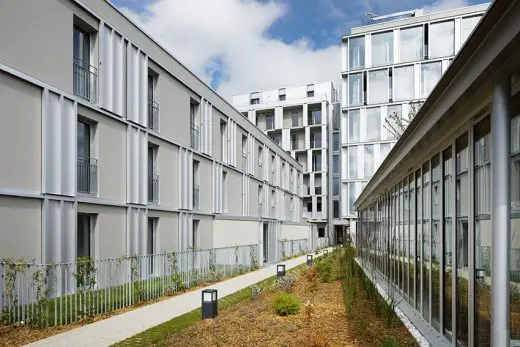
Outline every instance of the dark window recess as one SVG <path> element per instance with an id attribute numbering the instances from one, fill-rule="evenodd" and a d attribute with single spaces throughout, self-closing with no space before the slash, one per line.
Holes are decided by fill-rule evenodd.
<path id="1" fill-rule="evenodd" d="M 307 202 L 307 211 L 310 212 L 312 211 L 312 202 Z"/>
<path id="2" fill-rule="evenodd" d="M 321 212 L 322 210 L 322 202 L 321 198 L 317 198 L 317 207 L 316 205 L 317 209 L 316 208 L 317 212 Z"/>
<path id="3" fill-rule="evenodd" d="M 389 102 L 393 102 L 393 97 L 392 99 L 393 93 L 393 85 L 392 81 L 393 75 L 393 69 L 391 68 L 389 68 Z"/>
<path id="4" fill-rule="evenodd" d="M 363 87 L 362 85 L 363 91 L 363 104 L 366 105 L 367 105 L 367 73 L 366 70 L 363 74 Z"/>
<path id="5" fill-rule="evenodd" d="M 339 218 L 339 201 L 335 200 L 333 202 L 333 218 Z"/>
<path id="6" fill-rule="evenodd" d="M 314 91 L 307 91 L 307 97 L 314 97 Z"/>
<path id="7" fill-rule="evenodd" d="M 424 27 L 424 59 L 428 59 L 428 54 L 429 30 L 428 24 L 425 24 Z"/>
<path id="8" fill-rule="evenodd" d="M 286 95 L 284 94 L 285 95 L 280 95 L 279 98 L 280 101 L 285 101 L 286 99 Z"/>
<path id="9" fill-rule="evenodd" d="M 318 237 L 321 238 L 325 237 L 325 228 L 321 227 L 319 227 L 318 230 Z"/>

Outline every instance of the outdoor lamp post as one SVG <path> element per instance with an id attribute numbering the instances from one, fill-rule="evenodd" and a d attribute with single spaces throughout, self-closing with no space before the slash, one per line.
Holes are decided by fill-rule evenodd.
<path id="1" fill-rule="evenodd" d="M 307 264 L 310 268 L 312 266 L 313 256 L 312 254 L 308 254 L 307 257 Z"/>
<path id="2" fill-rule="evenodd" d="M 485 270 L 483 269 L 476 269 L 476 274 L 475 278 L 478 280 L 484 280 L 485 278 Z"/>
<path id="3" fill-rule="evenodd" d="M 280 278 L 285 276 L 285 264 L 278 264 L 277 267 L 277 278 Z"/>
<path id="4" fill-rule="evenodd" d="M 217 317 L 218 302 L 217 289 L 206 289 L 202 291 L 202 319 L 213 318 Z"/>

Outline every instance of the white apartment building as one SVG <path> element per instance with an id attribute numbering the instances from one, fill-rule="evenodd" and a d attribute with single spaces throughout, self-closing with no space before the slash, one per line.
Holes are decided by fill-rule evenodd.
<path id="1" fill-rule="evenodd" d="M 342 38 L 341 147 L 341 218 L 351 220 L 351 232 L 355 232 L 355 220 L 357 214 L 353 204 L 370 179 L 384 160 L 397 140 L 395 132 L 392 128 L 397 126 L 391 115 L 396 115 L 399 119 L 407 118 L 411 111 L 416 110 L 428 96 L 450 64 L 457 52 L 461 49 L 490 4 L 483 4 L 440 12 L 424 14 L 422 10 L 416 10 L 372 18 L 373 24 L 351 29 L 351 34 Z"/>
<path id="2" fill-rule="evenodd" d="M 331 172 L 335 172 L 339 177 L 339 132 L 336 136 L 338 152 L 330 151 L 333 135 L 331 123 L 336 124 L 336 130 L 339 131 L 339 102 L 337 100 L 337 93 L 333 83 L 329 82 L 319 83 L 255 92 L 233 96 L 232 104 L 247 118 L 285 150 L 303 166 L 302 194 L 303 198 L 303 216 L 314 225 L 315 234 L 319 239 L 328 238 L 331 234 L 333 214 L 335 208 L 338 214 L 334 217 L 339 217 L 339 185 L 335 190 L 331 183 Z"/>
<path id="3" fill-rule="evenodd" d="M 103 259 L 129 255 L 152 254 L 192 248 L 202 249 L 243 245 L 259 245 L 259 260 L 274 261 L 280 240 L 307 239 L 310 246 L 311 227 L 302 217 L 303 169 L 299 163 L 106 0 L 52 0 L 40 1 L 18 0 L 0 4 L 0 108 L 2 123 L 0 131 L 0 258 L 22 258 L 42 263 L 74 261 L 79 256 Z"/>

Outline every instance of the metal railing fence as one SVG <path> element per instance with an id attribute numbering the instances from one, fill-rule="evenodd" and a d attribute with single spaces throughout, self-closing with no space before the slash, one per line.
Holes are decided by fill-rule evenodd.
<path id="1" fill-rule="evenodd" d="M 4 260 L 0 262 L 0 296 L 1 324 L 22 324 L 34 327 L 43 327 L 64 325 L 97 315 L 114 311 L 163 296 L 198 285 L 245 273 L 258 268 L 258 246 L 254 244 L 241 246 L 201 250 L 188 250 L 169 253 L 122 257 L 102 260 L 80 259 L 76 262 L 45 265 Z"/>
<path id="2" fill-rule="evenodd" d="M 94 66 L 90 65 L 86 62 L 77 57 L 73 57 L 73 90 L 74 94 L 93 103 L 97 103 L 97 70 Z"/>
<path id="3" fill-rule="evenodd" d="M 298 239 L 296 240 L 278 240 L 278 259 L 281 261 L 298 255 L 302 255 L 309 251 L 308 246 L 308 239 Z"/>
<path id="4" fill-rule="evenodd" d="M 148 105 L 148 128 L 153 129 L 151 130 L 158 131 L 159 129 L 159 105 L 157 102 L 153 100 L 149 100 Z"/>
<path id="5" fill-rule="evenodd" d="M 77 161 L 77 192 L 81 193 L 90 194 L 96 194 L 98 187 L 98 163 L 97 159 L 90 158 L 86 157 L 78 156 Z"/>

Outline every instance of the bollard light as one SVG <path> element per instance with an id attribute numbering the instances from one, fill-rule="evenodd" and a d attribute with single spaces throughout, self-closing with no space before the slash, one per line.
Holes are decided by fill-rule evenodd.
<path id="1" fill-rule="evenodd" d="M 483 269 L 478 269 L 474 270 L 476 271 L 476 278 L 477 280 L 481 280 L 485 279 L 485 270 Z"/>
<path id="2" fill-rule="evenodd" d="M 307 257 L 307 264 L 310 268 L 312 266 L 313 256 L 312 254 L 308 254 Z"/>
<path id="3" fill-rule="evenodd" d="M 328 249 L 326 249 L 325 251 L 324 249 L 323 255 L 326 256 L 328 255 Z"/>
<path id="4" fill-rule="evenodd" d="M 286 276 L 285 275 L 285 264 L 278 264 L 277 267 L 277 276 L 278 278 Z"/>
<path id="5" fill-rule="evenodd" d="M 218 311 L 218 297 L 216 289 L 206 289 L 202 291 L 202 319 L 213 318 L 217 317 Z"/>

